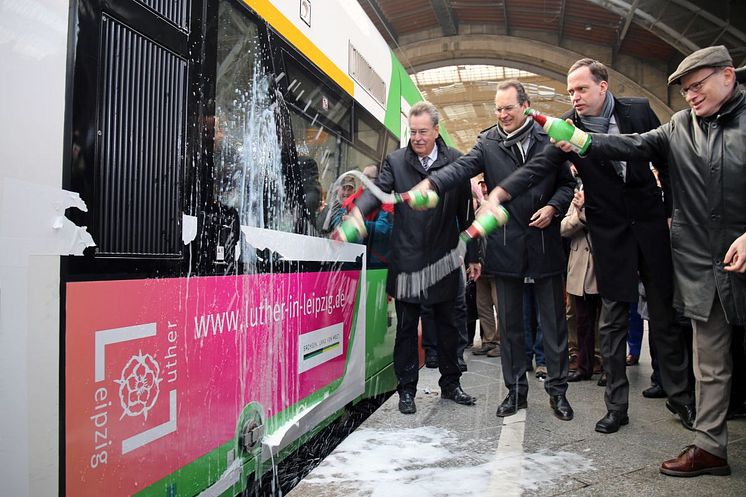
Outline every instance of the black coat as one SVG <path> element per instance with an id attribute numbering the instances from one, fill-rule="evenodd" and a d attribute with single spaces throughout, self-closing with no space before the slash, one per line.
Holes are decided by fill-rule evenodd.
<path id="1" fill-rule="evenodd" d="M 525 165 L 523 169 L 500 184 L 512 196 L 519 195 L 532 184 L 532 176 L 548 174 L 559 165 L 569 160 L 575 165 L 583 181 L 585 192 L 585 211 L 593 248 L 599 294 L 603 297 L 616 301 L 637 302 L 639 254 L 643 254 L 648 264 L 652 279 L 663 297 L 667 300 L 673 298 L 672 267 L 666 209 L 661 192 L 656 183 L 647 161 L 628 161 L 626 183 L 617 174 L 609 161 L 597 161 L 579 157 L 576 153 L 566 154 L 554 146 L 545 148 L 545 153 Z M 621 133 L 643 132 L 656 128 L 660 124 L 646 98 L 615 98 L 614 117 Z M 578 127 L 582 128 L 582 124 L 574 111 L 570 116 Z M 657 164 L 656 169 L 665 173 L 667 169 Z M 664 174 L 660 179 L 667 184 L 669 178 Z"/>
<path id="2" fill-rule="evenodd" d="M 541 278 L 566 273 L 566 261 L 560 230 L 560 224 L 573 196 L 575 182 L 567 164 L 543 176 L 530 176 L 529 192 L 504 205 L 510 215 L 508 223 L 488 236 L 483 271 L 487 274 L 510 277 L 526 277 Z M 481 134 L 472 150 L 449 167 L 437 173 L 431 180 L 439 191 L 446 191 L 462 180 L 483 172 L 487 186 L 491 190 L 515 171 L 521 169 L 521 164 L 514 151 L 507 147 L 494 125 Z M 531 139 L 526 159 L 537 156 L 549 143 L 549 138 L 539 124 L 534 124 L 531 130 Z M 531 216 L 539 209 L 547 205 L 554 206 L 558 214 L 546 228 L 540 229 L 528 226 Z"/>
<path id="3" fill-rule="evenodd" d="M 470 184 L 468 179 L 459 184 L 454 190 L 443 196 L 435 208 L 421 211 L 415 210 L 405 203 L 395 205 L 387 286 L 390 295 L 396 295 L 396 279 L 399 273 L 411 273 L 439 260 L 457 246 L 460 231 L 466 228 L 473 219 Z M 385 192 L 406 192 L 431 174 L 462 156 L 459 151 L 446 145 L 442 138 L 437 138 L 438 157 L 426 172 L 411 146 L 396 150 L 387 156 L 375 184 Z M 462 289 L 463 281 L 461 271 L 457 270 L 428 289 L 426 293 L 420 297 L 401 299 L 409 302 L 430 303 L 441 302 L 455 298 Z M 364 216 L 381 203 L 366 189 L 356 204 Z M 467 255 L 467 261 L 476 261 L 475 251 L 471 249 Z"/>

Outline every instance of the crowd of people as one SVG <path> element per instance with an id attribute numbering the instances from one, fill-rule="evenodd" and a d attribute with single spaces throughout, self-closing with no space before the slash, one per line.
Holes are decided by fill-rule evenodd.
<path id="1" fill-rule="evenodd" d="M 473 324 L 477 314 L 482 326 L 482 345 L 472 353 L 500 357 L 507 397 L 496 408 L 497 417 L 510 416 L 527 407 L 528 374 L 535 360 L 553 415 L 567 422 L 575 416 L 567 395 L 569 383 L 590 380 L 602 362 L 606 413 L 596 424 L 595 431 L 611 435 L 629 423 L 630 394 L 626 368 L 639 362 L 642 318 L 647 319 L 654 372 L 644 397 L 666 397 L 666 406 L 694 436 L 693 444 L 676 457 L 661 464 L 660 471 L 670 476 L 728 475 L 726 417 L 743 412 L 744 396 L 730 391 L 743 374 L 735 357 L 743 357 L 743 328 L 746 318 L 746 91 L 738 85 L 734 65 L 724 46 L 702 48 L 685 58 L 669 79 L 669 85 L 677 85 L 690 108 L 676 113 L 662 126 L 645 98 L 614 96 L 610 90 L 607 67 L 593 59 L 580 59 L 568 69 L 567 86 L 573 109 L 562 118 L 592 135 L 591 146 L 582 157 L 566 142 L 553 143 L 543 128 L 524 113 L 531 101 L 520 81 L 498 83 L 495 99 L 496 124 L 481 133 L 466 155 L 448 146 L 439 135 L 439 111 L 427 101 L 414 105 L 409 112 L 410 144 L 386 156 L 375 182 L 384 192 L 435 189 L 441 200 L 434 209 L 415 209 L 404 203 L 394 208 L 388 259 L 390 295 L 398 274 L 415 272 L 441 259 L 456 247 L 459 233 L 481 212 L 496 212 L 500 203 L 509 212 L 509 221 L 488 235 L 483 246 L 471 245 L 462 271 L 456 270 L 416 296 L 396 299 L 397 325 L 394 356 L 401 414 L 414 414 L 418 374 L 418 323 L 427 331 L 428 365 L 440 368 L 441 397 L 472 406 L 477 400 L 460 386 L 464 349 L 474 337 Z M 345 215 L 365 220 L 381 203 L 366 189 L 349 205 Z M 573 369 L 567 340 L 574 336 Z M 472 178 L 481 186 L 472 189 Z"/>

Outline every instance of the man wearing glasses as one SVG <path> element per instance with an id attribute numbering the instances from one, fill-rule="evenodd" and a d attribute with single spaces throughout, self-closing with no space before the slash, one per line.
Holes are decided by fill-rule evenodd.
<path id="1" fill-rule="evenodd" d="M 402 414 L 414 414 L 416 410 L 415 400 L 419 370 L 418 347 L 418 323 L 424 310 L 431 317 L 435 330 L 441 393 L 441 397 L 463 405 L 474 405 L 477 399 L 463 391 L 460 385 L 461 372 L 457 351 L 461 334 L 465 326 L 464 282 L 460 270 L 455 270 L 433 286 L 413 297 L 396 298 L 397 327 L 394 350 L 394 368 L 398 381 L 399 409 Z M 439 260 L 458 245 L 459 231 L 469 225 L 473 219 L 470 183 L 468 177 L 442 198 L 435 208 L 428 210 L 415 210 L 405 203 L 396 204 L 390 244 L 389 270 L 387 278 L 387 290 L 390 295 L 396 295 L 396 280 L 399 273 L 412 273 Z M 385 192 L 406 192 L 434 172 L 448 165 L 461 155 L 459 151 L 448 146 L 439 135 L 439 112 L 430 102 L 419 102 L 410 108 L 409 117 L 410 136 L 408 146 L 398 149 L 386 157 L 375 184 Z M 362 223 L 364 217 L 381 204 L 366 188 L 350 213 Z M 467 252 L 468 274 L 473 280 L 479 277 L 480 267 L 474 250 Z"/>
<path id="2" fill-rule="evenodd" d="M 508 224 L 488 236 L 483 269 L 495 282 L 498 309 L 502 373 L 508 395 L 495 411 L 498 417 L 510 416 L 527 407 L 528 383 L 526 376 L 527 367 L 522 310 L 525 277 L 534 278 L 539 319 L 542 330 L 547 376 L 544 387 L 549 397 L 549 404 L 558 419 L 570 421 L 575 413 L 566 397 L 568 370 L 567 332 L 563 299 L 563 278 L 566 266 L 559 224 L 573 197 L 575 181 L 567 165 L 563 166 L 532 184 L 529 194 L 506 206 L 510 216 Z M 524 85 L 517 81 L 506 81 L 498 85 L 495 97 L 497 124 L 483 132 L 471 152 L 429 178 L 444 193 L 464 180 L 483 172 L 488 188 L 495 186 L 548 146 L 549 138 L 540 126 L 523 114 L 530 104 Z"/>
<path id="3" fill-rule="evenodd" d="M 671 476 L 728 475 L 726 414 L 728 408 L 733 368 L 730 349 L 733 327 L 746 325 L 746 130 L 746 91 L 737 85 L 732 59 L 724 45 L 700 49 L 686 57 L 668 80 L 668 85 L 679 84 L 690 109 L 677 112 L 669 122 L 647 133 L 624 136 L 594 135 L 589 158 L 661 160 L 669 164 L 675 193 L 671 236 L 676 287 L 675 304 L 692 321 L 694 333 L 694 366 L 698 395 L 696 401 L 697 414 L 694 442 L 677 457 L 661 464 L 660 472 Z M 569 151 L 569 145 L 560 143 L 564 150 Z"/>

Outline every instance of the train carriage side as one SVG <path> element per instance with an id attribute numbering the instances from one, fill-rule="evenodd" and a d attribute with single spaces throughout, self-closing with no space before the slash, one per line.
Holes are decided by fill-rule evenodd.
<path id="1" fill-rule="evenodd" d="M 400 144 L 406 108 L 421 97 L 357 3 L 344 1 L 312 2 L 239 0 L 78 0 L 65 5 L 48 0 L 23 9 L 15 2 L 2 5 L 3 21 L 14 43 L 0 44 L 10 75 L 1 82 L 10 118 L 3 123 L 1 306 L 2 388 L 4 399 L 0 478 L 11 495 L 238 495 L 252 473 L 265 471 L 354 403 L 396 387 L 391 364 L 395 318 L 385 291 L 385 256 L 369 246 L 331 242 L 322 218 L 360 185 L 347 183 L 330 192 L 334 180 L 344 171 L 377 164 Z"/>

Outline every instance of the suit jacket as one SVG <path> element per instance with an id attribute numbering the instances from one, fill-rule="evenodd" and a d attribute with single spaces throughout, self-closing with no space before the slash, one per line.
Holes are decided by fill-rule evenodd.
<path id="1" fill-rule="evenodd" d="M 547 147 L 543 153 L 500 184 L 513 198 L 528 189 L 533 182 L 532 176 L 544 176 L 566 161 L 574 163 L 583 181 L 586 201 L 585 208 L 591 241 L 594 249 L 598 289 L 601 296 L 616 301 L 637 302 L 638 270 L 644 261 L 659 292 L 664 299 L 671 301 L 673 296 L 672 266 L 666 205 L 647 161 L 641 160 L 628 161 L 626 182 L 618 176 L 609 160 L 595 160 L 572 153 L 566 153 L 555 147 Z M 660 124 L 646 98 L 615 98 L 614 116 L 620 133 L 640 133 L 657 128 Z M 576 112 L 569 114 L 578 128 L 584 128 Z M 665 174 L 660 179 L 668 185 L 665 165 L 657 165 L 657 169 Z"/>
<path id="2" fill-rule="evenodd" d="M 563 274 L 566 269 L 566 260 L 560 233 L 560 222 L 571 201 L 575 183 L 568 166 L 564 165 L 542 176 L 534 178 L 526 195 L 506 205 L 509 215 L 508 223 L 488 236 L 483 271 L 488 274 L 506 277 L 524 277 L 541 278 Z M 481 134 L 472 150 L 448 167 L 429 178 L 439 191 L 447 191 L 459 182 L 483 172 L 487 186 L 491 189 L 516 170 L 520 170 L 522 166 L 514 151 L 508 148 L 494 125 Z M 531 141 L 526 155 L 529 159 L 539 154 L 550 142 L 542 127 L 535 123 L 530 131 Z M 558 214 L 546 228 L 540 229 L 528 226 L 531 216 L 539 209 L 547 205 L 553 206 Z"/>
<path id="3" fill-rule="evenodd" d="M 415 210 L 405 203 L 396 204 L 394 212 L 394 219 L 391 237 L 387 291 L 392 295 L 396 295 L 396 279 L 399 273 L 411 273 L 439 260 L 458 245 L 460 231 L 466 228 L 473 220 L 470 183 L 467 178 L 453 190 L 442 196 L 436 208 L 425 210 Z M 411 146 L 396 150 L 387 156 L 375 184 L 385 192 L 406 192 L 432 173 L 449 164 L 462 155 L 459 151 L 446 145 L 442 138 L 437 138 L 438 157 L 426 172 Z M 463 278 L 460 270 L 456 270 L 417 297 L 401 299 L 408 302 L 431 304 L 453 299 L 463 290 Z M 355 203 L 365 216 L 381 204 L 367 189 Z M 466 256 L 466 262 L 477 262 L 477 251 L 471 245 Z"/>

